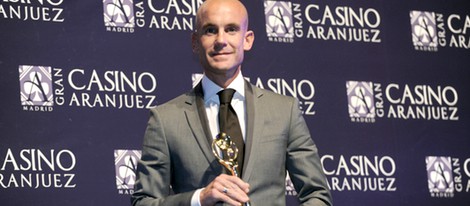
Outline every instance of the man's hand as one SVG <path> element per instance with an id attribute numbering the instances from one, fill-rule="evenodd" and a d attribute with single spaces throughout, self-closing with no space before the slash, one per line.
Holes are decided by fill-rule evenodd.
<path id="1" fill-rule="evenodd" d="M 202 190 L 200 194 L 200 201 L 202 206 L 212 206 L 221 201 L 234 206 L 240 206 L 241 204 L 249 201 L 248 193 L 249 191 L 249 184 L 243 181 L 239 178 L 235 176 L 225 175 L 227 174 L 221 174 Z"/>

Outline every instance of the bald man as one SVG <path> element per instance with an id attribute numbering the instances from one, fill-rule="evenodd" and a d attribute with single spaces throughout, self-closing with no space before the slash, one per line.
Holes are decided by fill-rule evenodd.
<path id="1" fill-rule="evenodd" d="M 298 102 L 295 98 L 283 96 L 258 88 L 244 80 L 241 69 L 245 51 L 251 50 L 254 39 L 254 33 L 248 29 L 248 14 L 244 5 L 237 0 L 207 0 L 200 6 L 196 18 L 196 31 L 192 34 L 193 51 L 198 55 L 204 74 L 203 79 L 193 90 L 151 110 L 151 115 L 145 135 L 141 159 L 138 164 L 135 192 L 132 196 L 132 202 L 134 206 L 179 205 L 189 206 L 194 205 L 210 206 L 222 204 L 238 206 L 249 201 L 252 206 L 285 205 L 285 178 L 288 170 L 302 205 L 332 205 L 331 197 L 320 162 L 316 146 L 312 140 L 306 124 L 299 109 Z M 239 122 L 244 145 L 242 177 L 224 174 L 224 169 L 212 152 L 211 143 L 220 131 L 218 123 L 219 99 L 217 93 L 226 89 L 235 90 L 231 103 Z"/>

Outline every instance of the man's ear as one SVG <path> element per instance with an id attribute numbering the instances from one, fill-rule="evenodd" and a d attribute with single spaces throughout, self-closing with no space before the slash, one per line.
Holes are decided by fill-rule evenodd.
<path id="1" fill-rule="evenodd" d="M 192 49 L 193 53 L 198 53 L 199 48 L 197 47 L 199 47 L 198 44 L 199 46 L 198 41 L 198 37 L 197 32 L 192 32 L 191 35 Z"/>
<path id="2" fill-rule="evenodd" d="M 245 51 L 249 51 L 252 47 L 254 40 L 255 39 L 254 32 L 250 30 L 249 30 L 245 33 L 244 42 L 244 49 Z"/>

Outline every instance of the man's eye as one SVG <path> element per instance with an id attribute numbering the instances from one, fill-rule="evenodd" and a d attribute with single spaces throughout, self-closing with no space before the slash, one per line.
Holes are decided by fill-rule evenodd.
<path id="1" fill-rule="evenodd" d="M 217 32 L 218 31 L 214 28 L 209 28 L 205 29 L 205 32 L 203 33 L 208 34 L 216 34 Z"/>
<path id="2" fill-rule="evenodd" d="M 229 33 L 234 33 L 238 31 L 238 28 L 234 27 L 230 27 L 226 29 L 226 32 Z"/>

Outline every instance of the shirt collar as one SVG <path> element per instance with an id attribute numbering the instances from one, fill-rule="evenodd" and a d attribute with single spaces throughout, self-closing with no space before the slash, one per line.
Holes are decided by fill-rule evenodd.
<path id="1" fill-rule="evenodd" d="M 205 103 L 207 103 L 211 100 L 216 101 L 217 103 L 219 102 L 217 92 L 224 89 L 222 88 L 216 84 L 205 75 L 204 75 L 202 79 L 202 86 L 204 94 L 204 99 Z M 245 84 L 243 76 L 241 72 L 241 70 L 239 73 L 233 81 L 229 84 L 227 88 L 230 88 L 236 90 L 236 93 L 235 93 L 233 98 L 236 99 L 244 100 L 245 98 Z"/>

